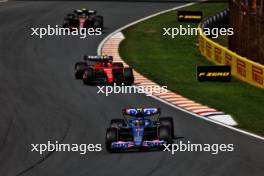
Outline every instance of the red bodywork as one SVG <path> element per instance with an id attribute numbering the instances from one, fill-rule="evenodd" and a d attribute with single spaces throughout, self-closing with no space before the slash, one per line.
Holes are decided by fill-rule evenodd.
<path id="1" fill-rule="evenodd" d="M 112 72 L 118 73 L 122 73 L 123 75 L 123 67 L 121 67 L 115 66 L 115 62 L 114 64 L 111 62 L 99 62 L 97 63 L 90 66 L 90 67 L 94 69 L 95 72 L 103 72 L 106 76 L 106 82 L 109 83 L 113 83 L 114 81 L 114 73 Z"/>
<path id="2" fill-rule="evenodd" d="M 70 29 L 75 28 L 84 28 L 84 25 L 87 20 L 92 20 L 92 17 L 90 16 L 78 16 L 78 18 L 77 16 L 75 20 L 78 20 L 78 27 L 77 25 L 76 27 L 77 23 L 76 25 L 69 26 Z"/>
<path id="3" fill-rule="evenodd" d="M 79 28 L 83 28 L 84 26 L 84 24 L 87 18 L 85 17 L 79 17 Z"/>

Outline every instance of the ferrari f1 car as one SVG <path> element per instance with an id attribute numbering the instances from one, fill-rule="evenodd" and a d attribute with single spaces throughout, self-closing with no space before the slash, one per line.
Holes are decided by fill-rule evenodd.
<path id="1" fill-rule="evenodd" d="M 77 9 L 79 10 L 74 10 L 73 13 L 68 14 L 64 17 L 63 26 L 65 28 L 103 28 L 103 16 L 99 15 L 96 15 L 97 11 L 95 10 L 80 9 L 82 10 Z"/>
<path id="2" fill-rule="evenodd" d="M 88 56 L 84 55 L 84 61 L 82 62 L 78 62 L 76 63 L 74 68 L 75 72 L 75 78 L 78 79 L 83 79 L 83 83 L 88 85 L 90 84 L 99 83 L 114 84 L 112 83 L 120 84 L 124 83 L 125 85 L 129 85 L 133 84 L 134 80 L 134 76 L 133 73 L 132 68 L 128 67 L 124 67 L 123 63 L 121 62 L 113 62 L 113 57 L 111 56 Z"/>
<path id="3" fill-rule="evenodd" d="M 129 149 L 162 149 L 164 144 L 172 143 L 171 142 L 174 135 L 174 126 L 172 117 L 160 117 L 161 112 L 159 108 L 138 108 L 134 109 L 124 109 L 123 112 L 124 119 L 112 119 L 110 123 L 110 127 L 107 129 L 106 133 L 105 142 L 106 148 L 108 152 L 118 152 L 123 151 Z M 152 119 L 154 115 L 158 115 L 157 119 Z"/>

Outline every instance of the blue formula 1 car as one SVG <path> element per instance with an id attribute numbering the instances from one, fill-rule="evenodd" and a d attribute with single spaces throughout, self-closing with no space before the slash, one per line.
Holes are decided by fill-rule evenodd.
<path id="1" fill-rule="evenodd" d="M 172 117 L 160 117 L 161 112 L 159 108 L 137 108 L 133 109 L 123 109 L 123 119 L 112 119 L 110 123 L 110 127 L 107 129 L 106 133 L 105 142 L 106 148 L 108 152 L 118 152 L 123 151 L 127 149 L 151 149 L 156 148 L 154 149 L 159 149 L 163 148 L 163 145 L 171 142 L 171 141 L 174 136 L 174 126 Z M 155 120 L 153 117 L 154 115 L 159 115 Z"/>

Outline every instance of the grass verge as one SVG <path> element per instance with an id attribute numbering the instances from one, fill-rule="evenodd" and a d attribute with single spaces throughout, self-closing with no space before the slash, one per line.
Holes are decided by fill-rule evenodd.
<path id="1" fill-rule="evenodd" d="M 196 81 L 196 65 L 213 65 L 202 56 L 201 56 L 196 45 L 197 41 L 197 36 L 178 36 L 172 40 L 169 36 L 162 36 L 163 32 L 162 28 L 172 27 L 176 27 L 180 25 L 186 26 L 189 24 L 177 22 L 176 10 L 159 16 L 137 24 L 125 30 L 124 34 L 126 38 L 121 44 L 120 51 L 122 58 L 130 65 L 145 76 L 159 84 L 168 86 L 169 89 L 193 100 L 224 111 L 232 115 L 239 124 L 238 127 L 264 136 L 264 91 L 235 79 L 228 83 L 205 82 L 201 83 Z M 202 10 L 205 18 L 218 12 L 228 7 L 228 3 L 200 3 L 183 9 L 188 10 Z M 191 24 L 191 27 L 197 27 L 197 24 Z"/>

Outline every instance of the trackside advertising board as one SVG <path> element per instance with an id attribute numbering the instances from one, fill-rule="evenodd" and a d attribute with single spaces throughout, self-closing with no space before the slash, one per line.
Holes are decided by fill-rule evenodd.
<path id="1" fill-rule="evenodd" d="M 237 54 L 222 46 L 208 38 L 204 35 L 199 33 L 200 34 L 198 38 L 199 42 L 199 49 L 202 55 L 206 57 L 209 60 L 213 62 L 218 65 L 228 65 L 231 67 L 231 71 L 232 75 L 246 82 L 258 87 L 263 88 L 264 88 L 264 65 L 259 64 Z"/>
<path id="2" fill-rule="evenodd" d="M 177 13 L 179 23 L 180 22 L 200 22 L 202 20 L 203 16 L 203 15 L 202 11 L 178 11 Z"/>
<path id="3" fill-rule="evenodd" d="M 229 66 L 197 66 L 197 80 L 200 81 L 216 81 L 227 82 L 231 81 L 231 67 Z"/>

